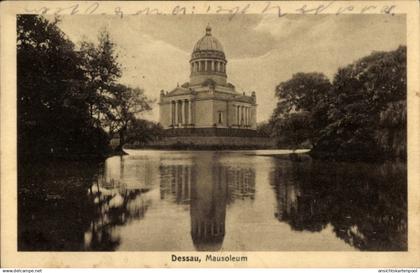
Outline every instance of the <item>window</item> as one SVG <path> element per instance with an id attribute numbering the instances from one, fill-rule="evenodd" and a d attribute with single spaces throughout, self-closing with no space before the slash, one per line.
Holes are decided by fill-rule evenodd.
<path id="1" fill-rule="evenodd" d="M 223 112 L 219 111 L 218 114 L 218 123 L 221 124 L 223 123 Z"/>

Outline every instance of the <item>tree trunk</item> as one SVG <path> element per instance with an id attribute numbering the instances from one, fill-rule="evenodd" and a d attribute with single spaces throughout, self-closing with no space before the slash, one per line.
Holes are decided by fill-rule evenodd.
<path id="1" fill-rule="evenodd" d="M 127 127 L 126 125 L 120 129 L 119 132 L 119 137 L 120 139 L 119 144 L 115 149 L 114 151 L 115 153 L 126 154 L 123 150 L 123 147 L 125 143 L 125 135 Z"/>

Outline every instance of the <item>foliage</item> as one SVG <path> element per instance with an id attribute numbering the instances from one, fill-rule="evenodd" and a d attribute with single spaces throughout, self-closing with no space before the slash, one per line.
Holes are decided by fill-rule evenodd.
<path id="1" fill-rule="evenodd" d="M 278 220 L 289 224 L 292 230 L 301 231 L 320 232 L 329 226 L 336 236 L 355 248 L 368 251 L 389 250 L 407 250 L 407 165 L 400 161 L 387 161 L 379 164 L 371 162 L 325 162 L 318 160 L 312 160 L 303 155 L 299 155 L 300 160 L 286 162 L 279 158 L 270 180 L 276 195 L 278 210 L 276 216 Z M 290 164 L 286 168 L 284 164 Z"/>
<path id="2" fill-rule="evenodd" d="M 151 101 L 147 99 L 143 91 L 137 88 L 130 88 L 117 83 L 121 75 L 121 69 L 115 49 L 115 45 L 106 31 L 100 33 L 97 46 L 86 42 L 81 43 L 80 50 L 76 50 L 74 45 L 57 26 L 58 20 L 51 22 L 40 16 L 28 15 L 17 15 L 17 84 L 18 106 L 18 146 L 20 159 L 38 157 L 44 158 L 59 157 L 67 158 L 94 157 L 101 157 L 108 153 L 108 141 L 115 131 L 124 131 L 129 121 L 134 119 L 140 112 L 149 110 Z"/>
<path id="3" fill-rule="evenodd" d="M 280 83 L 276 88 L 276 96 L 279 100 L 270 121 L 273 127 L 273 134 L 280 139 L 289 139 L 286 143 L 291 144 L 296 147 L 301 143 L 306 141 L 315 142 L 319 136 L 319 132 L 326 124 L 326 118 L 324 114 L 328 105 L 328 94 L 331 89 L 331 84 L 325 75 L 318 73 L 296 73 L 290 80 Z"/>
<path id="4" fill-rule="evenodd" d="M 120 136 L 120 147 L 117 148 L 122 150 L 122 146 L 126 143 L 126 138 L 125 136 L 130 125 L 136 126 L 138 121 L 135 116 L 145 111 L 151 110 L 151 103 L 153 102 L 144 95 L 144 90 L 137 88 L 132 88 L 119 84 L 115 86 L 115 90 L 117 90 L 114 101 L 113 114 L 109 124 L 110 124 L 111 131 L 118 131 Z M 146 133 L 145 130 L 142 134 Z M 143 129 L 147 129 L 144 126 Z M 138 131 L 141 128 L 137 128 Z"/>
<path id="5" fill-rule="evenodd" d="M 92 118 L 98 126 L 105 126 L 105 122 L 111 118 L 112 114 L 110 110 L 113 103 L 113 99 L 121 89 L 115 88 L 116 81 L 121 75 L 121 67 L 117 60 L 118 57 L 115 52 L 115 44 L 110 40 L 110 36 L 106 30 L 103 30 L 99 36 L 99 43 L 97 47 L 94 44 L 86 42 L 82 42 L 80 52 L 82 56 L 82 64 L 85 75 L 87 79 L 85 83 L 86 87 L 86 100 L 89 105 L 90 114 Z"/>
<path id="6" fill-rule="evenodd" d="M 379 127 L 375 132 L 374 136 L 376 141 L 382 148 L 386 153 L 393 154 L 399 157 L 404 158 L 406 157 L 407 145 L 407 133 L 406 129 L 407 119 L 407 109 L 406 102 L 405 100 L 393 102 L 388 104 L 386 109 L 380 112 Z"/>
<path id="7" fill-rule="evenodd" d="M 310 138 L 311 133 L 310 126 L 311 120 L 310 113 L 305 111 L 305 112 L 294 113 L 290 113 L 286 114 L 274 124 L 273 129 L 273 133 L 276 135 L 281 135 L 287 140 L 286 142 L 279 140 L 283 143 L 277 143 L 279 144 L 288 144 L 294 150 L 300 147 L 302 143 Z"/>
<path id="8" fill-rule="evenodd" d="M 84 73 L 80 65 L 81 57 L 74 49 L 74 44 L 66 38 L 64 34 L 57 26 L 58 20 L 51 23 L 39 16 L 30 16 L 18 15 L 17 20 L 17 76 L 18 116 L 18 139 L 20 155 L 57 156 L 65 155 L 70 153 L 82 155 L 88 154 L 95 156 L 106 151 L 106 140 L 103 130 L 93 127 L 88 114 L 88 108 L 84 100 Z"/>
<path id="9" fill-rule="evenodd" d="M 272 133 L 272 125 L 268 122 L 262 122 L 257 124 L 257 136 L 262 137 L 270 137 Z"/>
<path id="10" fill-rule="evenodd" d="M 127 130 L 126 143 L 134 144 L 139 145 L 144 145 L 160 138 L 163 134 L 163 128 L 160 124 L 145 120 L 141 119 L 136 119 L 132 121 Z"/>
<path id="11" fill-rule="evenodd" d="M 397 50 L 389 52 L 375 52 L 344 68 L 340 68 L 334 77 L 332 85 L 324 75 L 316 73 L 299 73 L 293 76 L 291 80 L 279 84 L 276 89 L 276 96 L 280 99 L 270 121 L 277 130 L 273 130 L 276 137 L 280 137 L 288 133 L 283 131 L 284 119 L 289 119 L 291 113 L 309 111 L 307 125 L 310 132 L 308 138 L 313 146 L 312 155 L 330 158 L 353 159 L 369 159 L 386 156 L 385 153 L 391 156 L 404 156 L 406 149 L 406 138 L 405 130 L 406 126 L 406 47 L 400 46 Z"/>

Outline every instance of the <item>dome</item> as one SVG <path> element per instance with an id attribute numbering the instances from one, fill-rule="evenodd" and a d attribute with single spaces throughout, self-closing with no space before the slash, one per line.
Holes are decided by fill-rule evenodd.
<path id="1" fill-rule="evenodd" d="M 221 44 L 211 33 L 211 27 L 207 25 L 206 29 L 206 33 L 204 37 L 203 37 L 196 43 L 194 47 L 193 52 L 202 51 L 218 51 L 223 52 L 223 48 Z"/>

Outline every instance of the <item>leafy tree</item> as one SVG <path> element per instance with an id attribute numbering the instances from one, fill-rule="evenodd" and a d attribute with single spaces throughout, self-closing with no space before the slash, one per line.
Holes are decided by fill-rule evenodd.
<path id="1" fill-rule="evenodd" d="M 292 137 L 291 142 L 295 145 L 299 144 L 295 142 L 298 136 L 293 132 L 305 130 L 304 136 L 306 139 L 298 138 L 302 141 L 308 140 L 312 142 L 316 142 L 320 131 L 326 124 L 326 113 L 328 105 L 328 95 L 331 90 L 331 84 L 325 75 L 318 73 L 297 73 L 289 80 L 278 85 L 275 90 L 276 96 L 279 100 L 271 118 L 270 122 L 275 129 L 273 131 L 275 137 L 282 138 Z M 293 115 L 293 113 L 302 113 L 302 115 Z M 300 125 L 298 125 L 299 122 L 304 122 Z M 291 122 L 287 121 L 291 117 Z"/>
<path id="2" fill-rule="evenodd" d="M 145 120 L 141 119 L 134 119 L 130 124 L 127 130 L 127 134 L 126 141 L 127 143 L 144 145 L 154 140 L 156 140 L 163 136 L 163 128 L 160 124 Z"/>
<path id="3" fill-rule="evenodd" d="M 407 145 L 401 144 L 406 142 L 406 48 L 402 46 L 396 50 L 389 52 L 376 52 L 336 71 L 332 85 L 324 75 L 317 73 L 297 73 L 291 79 L 276 86 L 276 95 L 279 100 L 270 122 L 273 126 L 275 136 L 279 138 L 284 137 L 289 138 L 293 143 L 297 139 L 295 134 L 288 133 L 289 128 L 298 128 L 294 125 L 297 120 L 287 120 L 294 119 L 293 113 L 308 112 L 305 123 L 310 133 L 306 135 L 313 145 L 312 155 L 330 158 L 353 159 L 373 159 L 386 154 L 396 155 L 404 157 Z"/>
<path id="4" fill-rule="evenodd" d="M 98 155 L 104 152 L 107 141 L 102 130 L 92 128 L 87 105 L 84 100 L 84 74 L 80 64 L 82 60 L 80 55 L 75 51 L 73 43 L 65 37 L 64 33 L 57 27 L 58 20 L 51 22 L 40 16 L 26 15 L 17 15 L 17 83 L 18 115 L 18 146 L 20 158 L 39 156 L 43 157 L 77 155 Z"/>
<path id="5" fill-rule="evenodd" d="M 389 52 L 375 52 L 338 71 L 333 82 L 333 90 L 329 97 L 328 124 L 322 131 L 322 136 L 315 146 L 314 154 L 334 154 L 338 157 L 352 159 L 365 159 L 379 157 L 390 151 L 378 139 L 377 135 L 381 125 L 381 114 L 394 104 L 406 100 L 406 47 L 400 47 L 396 50 Z M 402 118 L 400 130 L 405 131 L 406 125 Z M 405 105 L 399 108 L 405 116 Z M 405 143 L 405 138 L 401 137 L 400 141 Z"/>
<path id="6" fill-rule="evenodd" d="M 121 150 L 123 145 L 126 143 L 126 134 L 130 124 L 136 121 L 136 117 L 143 112 L 151 110 L 151 104 L 154 102 L 146 97 L 143 90 L 139 88 L 131 88 L 121 84 L 117 84 L 112 88 L 115 90 L 114 94 L 115 96 L 113 102 L 112 117 L 110 114 L 109 124 L 112 131 L 110 132 L 116 131 L 119 133 L 120 141 L 120 146 L 117 148 Z"/>
<path id="7" fill-rule="evenodd" d="M 257 124 L 257 136 L 264 137 L 270 137 L 272 133 L 272 124 L 269 122 L 262 122 Z"/>
<path id="8" fill-rule="evenodd" d="M 380 146 L 385 153 L 394 155 L 402 158 L 406 158 L 407 144 L 407 133 L 406 129 L 407 119 L 407 110 L 406 101 L 403 100 L 389 103 L 385 110 L 380 112 L 379 124 L 379 128 L 375 132 L 374 136 L 376 141 Z"/>
<path id="9" fill-rule="evenodd" d="M 106 30 L 102 30 L 99 35 L 98 40 L 98 46 L 96 46 L 92 43 L 82 42 L 80 51 L 83 57 L 83 69 L 87 78 L 85 98 L 89 105 L 90 114 L 97 127 L 104 127 L 106 122 L 112 115 L 111 110 L 114 98 L 121 89 L 115 88 L 117 80 L 121 77 L 121 66 L 118 62 L 118 56 L 115 50 L 115 45 L 111 39 L 109 34 Z"/>
<path id="10" fill-rule="evenodd" d="M 292 113 L 286 114 L 280 119 L 276 121 L 273 127 L 273 134 L 279 136 L 286 139 L 286 141 L 279 139 L 278 140 L 280 143 L 277 144 L 285 144 L 292 147 L 293 150 L 295 150 L 301 146 L 303 142 L 309 139 L 311 134 L 310 127 L 311 120 L 309 112 L 301 112 L 297 113 Z"/>
<path id="11" fill-rule="evenodd" d="M 311 111 L 318 106 L 319 102 L 326 97 L 331 88 L 331 84 L 326 76 L 320 73 L 298 73 L 293 75 L 291 79 L 285 82 L 280 83 L 276 88 L 275 93 L 281 103 L 277 109 L 276 113 L 282 114 L 291 112 L 292 111 Z"/>

